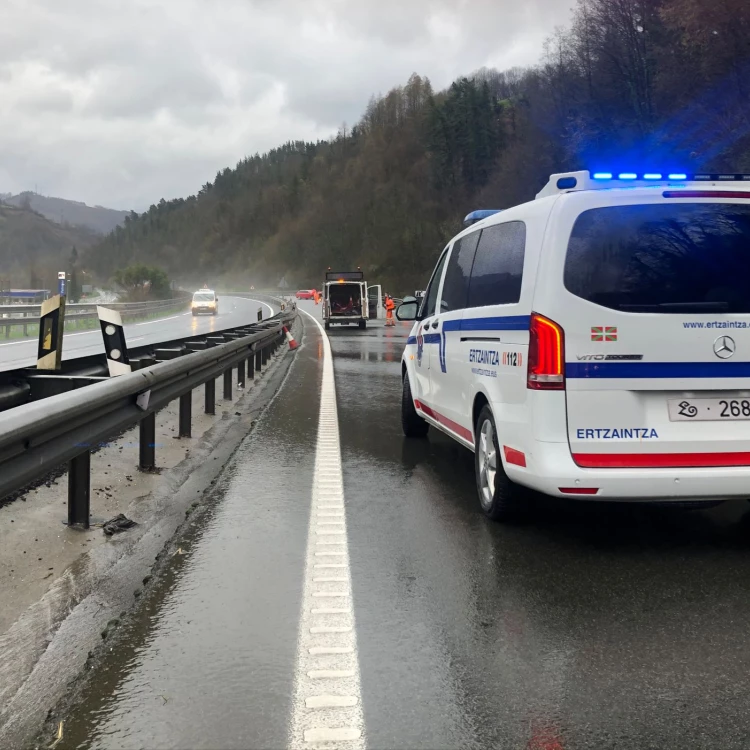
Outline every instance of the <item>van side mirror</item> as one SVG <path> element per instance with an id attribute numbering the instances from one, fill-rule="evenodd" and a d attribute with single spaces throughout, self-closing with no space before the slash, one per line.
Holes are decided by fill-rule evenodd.
<path id="1" fill-rule="evenodd" d="M 413 297 L 405 297 L 403 301 L 396 310 L 396 316 L 399 321 L 413 321 L 417 319 L 419 308 L 419 302 Z"/>

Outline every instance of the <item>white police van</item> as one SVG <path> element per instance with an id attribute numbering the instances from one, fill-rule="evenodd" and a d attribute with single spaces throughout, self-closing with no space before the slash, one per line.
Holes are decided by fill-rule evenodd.
<path id="1" fill-rule="evenodd" d="M 422 303 L 406 299 L 396 313 L 400 320 L 416 320 L 402 359 L 403 386 L 402 421 L 406 436 L 424 436 L 431 424 L 474 451 L 478 493 L 483 512 L 497 521 L 510 516 L 528 487 L 551 496 L 642 501 L 713 501 L 750 496 L 750 176 L 581 172 L 553 176 L 535 201 L 490 215 L 453 238 L 440 257 Z"/>

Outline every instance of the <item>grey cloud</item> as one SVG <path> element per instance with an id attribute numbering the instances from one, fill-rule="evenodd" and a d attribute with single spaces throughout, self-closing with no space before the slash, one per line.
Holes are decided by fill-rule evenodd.
<path id="1" fill-rule="evenodd" d="M 569 18 L 569 0 L 245 0 L 5 0 L 0 28 L 0 128 L 13 136 L 0 147 L 0 191 L 27 189 L 37 183 L 48 193 L 115 207 L 141 209 L 158 200 L 194 193 L 220 169 L 251 153 L 266 150 L 290 138 L 313 139 L 331 134 L 342 121 L 356 122 L 372 94 L 385 93 L 415 72 L 429 77 L 436 89 L 447 86 L 453 78 L 489 64 L 507 66 L 531 64 L 540 57 L 543 37 Z"/>

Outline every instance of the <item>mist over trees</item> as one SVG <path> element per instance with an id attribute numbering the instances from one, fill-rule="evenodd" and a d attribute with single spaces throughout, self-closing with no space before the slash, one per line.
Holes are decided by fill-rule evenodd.
<path id="1" fill-rule="evenodd" d="M 558 30 L 548 41 L 537 67 L 504 71 L 482 69 L 453 83 L 446 91 L 434 92 L 429 80 L 414 73 L 407 83 L 371 100 L 358 124 L 342 127 L 335 138 L 315 143 L 292 142 L 223 170 L 190 198 L 159 202 L 142 215 L 131 213 L 103 242 L 86 252 L 85 263 L 102 277 L 110 278 L 116 269 L 133 263 L 156 262 L 185 283 L 226 287 L 275 285 L 283 276 L 291 284 L 305 287 L 319 282 L 325 267 L 363 267 L 368 279 L 384 283 L 393 294 L 422 288 L 441 248 L 460 227 L 463 216 L 476 208 L 502 208 L 533 198 L 553 172 L 587 168 L 750 172 L 750 2 L 737 0 L 578 0 L 570 28 Z"/>

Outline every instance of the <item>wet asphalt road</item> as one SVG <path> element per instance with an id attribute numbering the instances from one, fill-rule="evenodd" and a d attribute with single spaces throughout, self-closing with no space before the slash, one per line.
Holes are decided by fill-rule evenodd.
<path id="1" fill-rule="evenodd" d="M 125 325 L 126 338 L 129 345 L 142 346 L 194 335 L 199 335 L 246 324 L 257 319 L 257 309 L 262 308 L 264 317 L 270 317 L 277 311 L 267 303 L 236 297 L 221 297 L 219 314 L 215 316 L 203 315 L 194 317 L 190 312 L 172 315 L 159 319 Z M 35 365 L 37 357 L 37 339 L 31 339 L 0 342 L 0 371 Z M 100 329 L 70 333 L 64 336 L 63 356 L 65 360 L 88 356 L 104 352 Z"/>
<path id="2" fill-rule="evenodd" d="M 702 511 L 550 501 L 533 503 L 525 520 L 512 526 L 495 525 L 482 518 L 475 495 L 471 454 L 433 431 L 427 441 L 405 441 L 399 426 L 400 356 L 408 330 L 376 328 L 332 330 L 352 582 L 366 742 L 368 748 L 522 748 L 526 750 L 589 748 L 746 748 L 750 746 L 750 505 L 742 502 Z M 63 748 L 281 748 L 287 745 L 294 686 L 295 659 L 318 414 L 322 348 L 318 330 L 308 323 L 305 343 L 284 387 L 224 474 L 200 526 L 181 543 L 182 550 L 129 627 L 126 645 L 109 655 L 67 720 Z"/>

